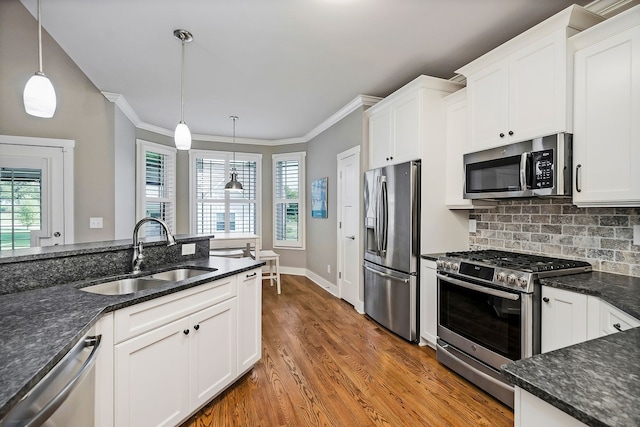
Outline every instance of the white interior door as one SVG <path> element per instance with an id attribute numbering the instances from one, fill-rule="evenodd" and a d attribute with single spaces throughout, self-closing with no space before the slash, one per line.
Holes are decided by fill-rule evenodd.
<path id="1" fill-rule="evenodd" d="M 1 250 L 9 250 L 40 246 L 47 246 L 73 242 L 73 233 L 72 190 L 65 189 L 72 186 L 72 166 L 72 155 L 64 154 L 68 147 L 68 142 L 54 146 L 35 145 L 36 141 L 41 143 L 52 141 L 33 138 L 13 137 L 1 136 L 0 141 L 0 230 Z M 71 167 L 71 171 L 64 170 Z"/>
<path id="2" fill-rule="evenodd" d="M 360 299 L 361 254 L 360 247 L 360 197 L 361 193 L 360 176 L 360 147 L 355 147 L 338 155 L 337 199 L 338 211 L 338 228 L 337 232 L 338 250 L 338 288 L 340 297 L 351 304 L 359 311 L 364 311 Z"/>

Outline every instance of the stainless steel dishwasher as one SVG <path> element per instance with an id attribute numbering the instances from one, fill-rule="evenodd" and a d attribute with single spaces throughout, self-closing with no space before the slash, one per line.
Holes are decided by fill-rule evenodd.
<path id="1" fill-rule="evenodd" d="M 39 426 L 52 427 L 85 427 L 94 425 L 95 387 L 95 371 L 94 367 L 100 345 L 101 336 L 92 336 L 91 332 L 80 339 L 75 345 L 49 373 L 29 391 L 27 395 L 0 421 L 0 427 L 35 427 Z"/>

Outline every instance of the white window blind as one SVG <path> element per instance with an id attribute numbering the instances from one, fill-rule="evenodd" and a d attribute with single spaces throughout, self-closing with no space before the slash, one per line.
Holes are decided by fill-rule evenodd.
<path id="1" fill-rule="evenodd" d="M 274 214 L 274 247 L 280 247 L 304 249 L 304 202 L 305 198 L 304 187 L 304 170 L 305 152 L 273 155 Z"/>
<path id="2" fill-rule="evenodd" d="M 175 185 L 176 153 L 174 148 L 143 141 L 138 141 L 138 203 L 137 218 L 150 217 L 161 219 L 167 223 L 172 233 L 175 233 Z M 161 236 L 163 232 L 159 224 L 153 222 L 145 224 L 144 236 Z"/>
<path id="3" fill-rule="evenodd" d="M 260 221 L 259 196 L 261 192 L 259 179 L 260 175 L 261 155 L 244 153 L 240 154 L 236 153 L 236 158 L 234 163 L 232 153 L 222 152 L 192 150 L 190 154 L 191 160 L 192 188 L 192 232 L 200 234 L 215 234 L 215 232 L 260 233 L 259 227 Z M 243 191 L 237 192 L 224 190 L 225 184 L 230 180 L 230 169 L 235 165 L 238 175 L 238 180 L 243 186 Z"/>

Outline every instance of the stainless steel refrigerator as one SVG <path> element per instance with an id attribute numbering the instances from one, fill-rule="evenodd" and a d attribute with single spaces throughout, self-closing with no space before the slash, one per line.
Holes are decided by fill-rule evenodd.
<path id="1" fill-rule="evenodd" d="M 374 320 L 409 341 L 418 341 L 419 333 L 419 302 L 418 287 L 420 239 L 420 160 L 365 171 L 364 184 L 364 210 L 365 214 L 364 253 L 364 303 L 365 313 Z"/>

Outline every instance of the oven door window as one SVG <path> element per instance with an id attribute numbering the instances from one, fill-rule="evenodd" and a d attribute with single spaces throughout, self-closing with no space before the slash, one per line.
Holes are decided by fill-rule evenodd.
<path id="1" fill-rule="evenodd" d="M 520 177 L 520 156 L 511 156 L 503 158 L 481 162 L 468 164 L 465 166 L 466 170 L 466 192 L 471 193 L 494 192 L 502 192 L 517 191 L 521 190 Z"/>
<path id="2" fill-rule="evenodd" d="M 486 294 L 449 283 L 443 280 L 439 280 L 439 321 L 440 325 L 499 354 L 512 360 L 517 360 L 521 358 L 521 299 L 515 301 Z"/>

